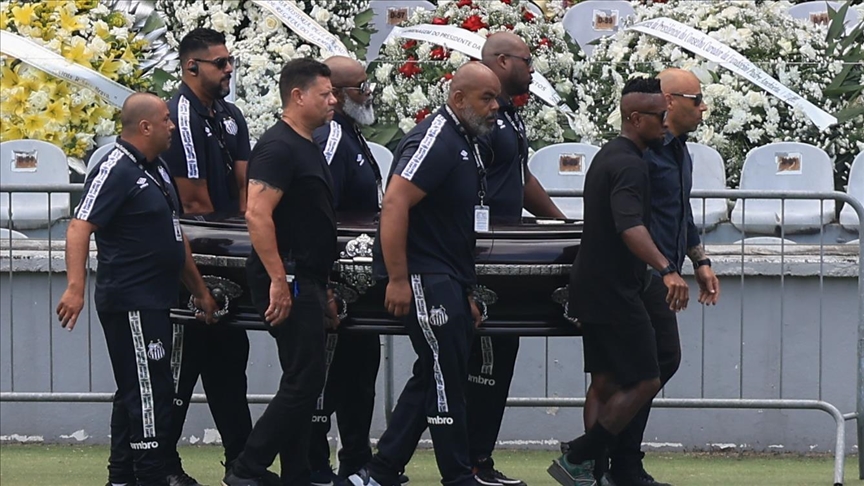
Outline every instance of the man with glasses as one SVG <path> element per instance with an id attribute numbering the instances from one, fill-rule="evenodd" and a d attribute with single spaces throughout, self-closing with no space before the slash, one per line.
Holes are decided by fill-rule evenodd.
<path id="1" fill-rule="evenodd" d="M 487 198 L 492 222 L 517 223 L 521 221 L 523 207 L 536 216 L 559 218 L 565 217 L 527 167 L 529 147 L 524 122 L 512 101 L 513 97 L 528 93 L 533 71 L 530 49 L 520 37 L 510 32 L 499 32 L 489 36 L 482 49 L 482 62 L 496 74 L 502 87 L 496 124 L 490 134 L 480 138 L 482 154 L 488 170 Z M 498 437 L 512 380 L 520 340 L 518 336 L 474 336 L 469 363 L 467 398 L 470 450 L 472 465 L 479 484 L 490 486 L 525 486 L 521 480 L 508 477 L 494 467 L 492 456 Z"/>
<path id="2" fill-rule="evenodd" d="M 188 33 L 180 42 L 179 53 L 182 70 L 182 84 L 169 103 L 172 119 L 177 127 L 173 135 L 171 147 L 163 155 L 177 181 L 177 186 L 184 213 L 236 212 L 245 208 L 245 166 L 251 150 L 246 121 L 238 108 L 223 99 L 228 94 L 234 59 L 226 48 L 224 35 L 211 29 L 199 28 Z M 188 325 L 174 325 L 174 354 L 171 358 L 176 381 L 174 441 L 172 445 L 180 486 L 198 484 L 183 472 L 175 446 L 181 435 L 192 392 L 200 375 L 214 422 L 221 436 L 227 466 L 241 453 L 252 427 L 250 412 L 246 398 L 247 386 L 246 370 L 249 351 L 249 341 L 245 330 L 220 324 L 212 326 Z"/>
<path id="3" fill-rule="evenodd" d="M 659 251 L 648 231 L 652 220 L 648 166 L 642 157 L 646 149 L 662 144 L 665 128 L 666 102 L 657 79 L 635 78 L 628 81 L 623 90 L 620 105 L 622 124 L 621 135 L 604 145 L 594 158 L 586 176 L 584 197 L 585 209 L 584 227 L 579 251 L 571 270 L 569 310 L 581 322 L 585 372 L 592 374 L 584 411 L 585 434 L 562 446 L 563 455 L 553 461 L 547 472 L 564 486 L 595 486 L 594 465 L 605 458 L 609 448 L 641 408 L 652 399 L 660 388 L 660 374 L 653 326 L 641 297 L 649 276 L 645 264 L 658 271 L 666 288 L 665 301 L 673 313 L 687 307 L 688 288 L 674 264 Z"/>
<path id="4" fill-rule="evenodd" d="M 667 104 L 666 131 L 663 143 L 648 149 L 644 155 L 649 170 L 651 189 L 651 212 L 650 233 L 660 252 L 678 269 L 682 268 L 686 255 L 692 261 L 699 290 L 699 304 L 715 305 L 720 295 L 719 282 L 704 251 L 697 228 L 694 223 L 690 202 L 692 183 L 692 160 L 686 145 L 687 135 L 698 127 L 707 108 L 703 101 L 699 79 L 690 72 L 679 69 L 667 69 L 658 76 Z M 654 330 L 659 367 L 661 387 L 665 385 L 678 369 L 681 357 L 680 343 L 676 315 L 666 302 L 666 288 L 658 272 L 653 271 L 648 286 L 641 297 Z M 643 467 L 641 445 L 651 406 L 650 400 L 619 435 L 618 442 L 610 452 L 611 468 L 609 475 L 616 486 L 670 486 L 656 481 Z M 598 475 L 606 465 L 604 460 L 598 467 Z"/>
<path id="5" fill-rule="evenodd" d="M 311 485 L 316 486 L 328 486 L 338 482 L 356 472 L 372 458 L 369 435 L 375 400 L 375 386 L 380 360 L 380 340 L 377 334 L 357 333 L 347 336 L 333 329 L 327 334 L 325 385 L 318 400 L 312 422 L 312 438 L 309 457 L 312 470 Z M 321 147 L 329 167 L 333 183 L 334 206 L 337 212 L 343 211 L 377 213 L 383 196 L 382 173 L 359 127 L 371 125 L 375 120 L 371 85 L 362 64 L 348 57 L 335 56 L 323 61 L 331 70 L 331 81 L 336 102 L 332 121 L 315 130 L 312 137 Z M 336 413 L 342 448 L 339 452 L 339 470 L 337 475 L 329 464 L 330 448 L 327 435 L 330 430 L 330 417 Z"/>

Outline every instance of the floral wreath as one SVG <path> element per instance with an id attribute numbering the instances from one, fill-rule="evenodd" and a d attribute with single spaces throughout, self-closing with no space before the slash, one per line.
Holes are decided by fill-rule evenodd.
<path id="1" fill-rule="evenodd" d="M 375 81 L 385 88 L 376 94 L 377 124 L 367 130 L 370 140 L 391 145 L 446 101 L 449 83 L 455 69 L 471 59 L 460 52 L 427 42 L 391 37 L 383 45 L 378 58 L 370 66 Z M 403 23 L 403 27 L 421 24 L 450 25 L 474 32 L 484 37 L 499 31 L 511 31 L 523 38 L 531 50 L 534 69 L 546 77 L 561 97 L 566 100 L 572 97 L 574 87 L 571 78 L 572 68 L 579 54 L 573 54 L 577 49 L 570 43 L 560 23 L 550 23 L 527 8 L 528 2 L 519 0 L 459 1 L 441 0 L 434 11 L 418 9 Z M 576 140 L 576 135 L 568 127 L 567 119 L 559 110 L 528 94 L 513 100 L 521 108 L 529 140 L 534 149 L 553 143 Z"/>

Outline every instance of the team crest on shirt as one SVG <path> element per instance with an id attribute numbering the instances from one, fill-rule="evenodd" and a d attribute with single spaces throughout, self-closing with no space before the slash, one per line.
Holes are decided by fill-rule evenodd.
<path id="1" fill-rule="evenodd" d="M 146 178 L 144 177 L 140 177 L 136 182 L 137 185 L 139 185 L 139 188 L 143 189 L 147 187 L 148 187 L 149 183 L 148 183 Z"/>
<path id="2" fill-rule="evenodd" d="M 238 126 L 235 120 L 229 117 L 223 120 L 223 124 L 227 133 L 233 136 L 237 135 L 238 131 Z"/>
<path id="3" fill-rule="evenodd" d="M 466 150 L 462 150 L 460 153 L 461 157 L 462 155 L 462 160 L 466 160 L 465 161 L 469 160 L 468 156 L 468 152 Z"/>
<path id="4" fill-rule="evenodd" d="M 172 182 L 171 181 L 170 177 L 165 169 L 161 166 L 158 166 L 158 171 L 162 178 L 165 182 L 170 184 Z"/>
<path id="5" fill-rule="evenodd" d="M 158 361 L 164 358 L 165 354 L 165 349 L 160 339 L 155 342 L 151 341 L 147 348 L 147 355 L 150 360 L 154 361 Z"/>
<path id="6" fill-rule="evenodd" d="M 357 154 L 357 158 L 356 162 L 357 162 L 359 166 L 362 166 L 365 161 L 365 160 L 362 154 Z"/>
<path id="7" fill-rule="evenodd" d="M 445 325 L 448 321 L 448 316 L 445 309 L 443 305 L 438 307 L 433 307 L 430 309 L 429 320 L 430 324 L 434 326 L 441 326 Z"/>
<path id="8" fill-rule="evenodd" d="M 209 126 L 205 126 L 204 129 L 205 133 L 207 137 L 211 137 L 212 135 L 212 133 Z"/>

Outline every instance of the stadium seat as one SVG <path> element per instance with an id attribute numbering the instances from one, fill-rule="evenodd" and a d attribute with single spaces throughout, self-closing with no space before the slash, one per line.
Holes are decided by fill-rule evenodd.
<path id="1" fill-rule="evenodd" d="M 864 205 L 864 152 L 861 152 L 854 160 L 851 166 L 847 190 L 847 194 L 855 198 Z M 846 203 L 841 211 L 839 221 L 842 226 L 848 230 L 859 231 L 860 224 L 859 217 L 855 210 Z"/>
<path id="2" fill-rule="evenodd" d="M 393 155 L 387 147 L 373 142 L 368 142 L 371 152 L 379 166 L 382 177 L 382 182 L 385 188 L 387 183 L 391 165 L 393 159 Z"/>
<path id="3" fill-rule="evenodd" d="M 760 237 L 751 237 L 741 240 L 737 240 L 732 243 L 734 245 L 742 245 L 742 241 L 745 246 L 770 246 L 793 245 L 797 244 L 796 242 L 788 239 L 779 238 L 777 237 L 762 236 Z"/>
<path id="4" fill-rule="evenodd" d="M 114 149 L 115 145 L 113 142 L 101 146 L 96 149 L 91 156 L 88 161 L 87 166 L 87 172 L 88 176 L 94 166 L 112 150 Z"/>
<path id="5" fill-rule="evenodd" d="M 390 33 L 395 22 L 399 22 L 394 18 L 391 22 L 390 17 L 391 12 L 395 15 L 407 13 L 408 18 L 418 8 L 424 8 L 430 10 L 435 10 L 435 5 L 429 1 L 421 0 L 381 0 L 370 3 L 374 14 L 372 23 L 375 31 L 371 36 L 366 56 L 366 61 L 370 62 L 374 60 L 378 57 L 380 49 L 384 41 Z"/>
<path id="6" fill-rule="evenodd" d="M 595 47 L 589 43 L 597 39 L 617 33 L 623 24 L 623 19 L 636 15 L 630 1 L 600 0 L 589 0 L 578 3 L 568 9 L 562 20 L 562 24 L 565 30 L 585 53 L 586 57 L 590 57 Z"/>
<path id="7" fill-rule="evenodd" d="M 11 239 L 27 239 L 28 237 L 24 234 L 20 232 L 4 228 L 0 228 L 0 241 Z"/>
<path id="8" fill-rule="evenodd" d="M 791 6 L 787 11 L 790 16 L 797 19 L 818 23 L 825 22 L 829 13 L 829 6 L 832 10 L 837 11 L 843 6 L 844 2 L 836 1 L 815 0 L 801 3 Z M 855 28 L 861 21 L 859 13 L 853 8 L 848 8 L 844 21 L 847 32 Z"/>
<path id="9" fill-rule="evenodd" d="M 693 190 L 721 190 L 726 189 L 726 176 L 724 162 L 721 155 L 713 148 L 700 143 L 688 142 L 687 147 L 693 161 Z M 697 227 L 707 231 L 714 228 L 720 223 L 728 219 L 728 207 L 726 199 L 691 198 L 690 202 L 694 221 Z"/>
<path id="10" fill-rule="evenodd" d="M 0 180 L 5 184 L 25 184 L 30 185 L 69 184 L 69 170 L 66 156 L 60 148 L 50 143 L 37 140 L 13 140 L 0 143 Z M 0 226 L 8 228 L 21 229 L 46 228 L 59 219 L 68 217 L 70 213 L 70 193 L 53 193 L 50 197 L 50 213 L 48 193 L 20 193 L 10 194 L 0 192 Z"/>
<path id="11" fill-rule="evenodd" d="M 828 155 L 821 149 L 812 145 L 796 142 L 778 142 L 755 148 L 748 153 L 741 171 L 740 189 L 762 191 L 797 191 L 830 192 L 834 190 L 832 163 Z M 785 204 L 779 199 L 749 199 L 745 202 L 739 198 L 735 203 L 731 219 L 732 224 L 744 233 L 779 234 L 781 225 L 786 234 L 815 232 L 835 218 L 835 200 L 820 201 L 816 200 L 785 200 Z"/>
<path id="12" fill-rule="evenodd" d="M 541 148 L 530 158 L 528 165 L 531 172 L 546 190 L 562 190 L 583 189 L 585 177 L 592 159 L 600 149 L 596 146 L 580 143 L 560 143 Z M 583 201 L 581 197 L 557 197 L 552 199 L 561 210 L 570 219 L 583 220 Z"/>

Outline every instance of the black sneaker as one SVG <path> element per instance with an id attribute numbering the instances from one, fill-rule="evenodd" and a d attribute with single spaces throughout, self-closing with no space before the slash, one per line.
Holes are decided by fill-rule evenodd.
<path id="1" fill-rule="evenodd" d="M 261 478 L 241 478 L 235 475 L 233 471 L 226 474 L 222 481 L 222 486 L 265 486 L 265 484 Z"/>
<path id="2" fill-rule="evenodd" d="M 383 485 L 370 475 L 368 469 L 364 467 L 358 471 L 347 478 L 347 481 L 350 486 L 400 486 L 398 485 Z"/>
<path id="3" fill-rule="evenodd" d="M 183 471 L 181 471 L 177 474 L 172 474 L 165 477 L 166 483 L 170 486 L 204 486 Z"/>
<path id="4" fill-rule="evenodd" d="M 410 480 L 408 476 L 404 474 L 400 474 L 398 478 L 398 483 L 399 481 L 400 485 L 407 485 L 410 481 Z"/>
<path id="5" fill-rule="evenodd" d="M 316 470 L 311 472 L 310 480 L 311 486 L 337 486 L 344 481 L 335 473 L 331 467 L 324 469 Z"/>
<path id="6" fill-rule="evenodd" d="M 493 467 L 486 467 L 482 468 L 474 468 L 475 480 L 479 485 L 488 486 L 528 486 L 524 482 L 518 479 L 510 478 Z"/>
<path id="7" fill-rule="evenodd" d="M 615 486 L 673 486 L 670 484 L 656 481 L 650 474 L 645 471 L 644 467 L 640 467 L 639 471 L 622 473 L 617 473 L 613 470 L 610 474 Z"/>

